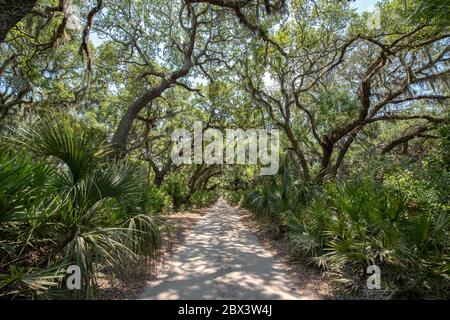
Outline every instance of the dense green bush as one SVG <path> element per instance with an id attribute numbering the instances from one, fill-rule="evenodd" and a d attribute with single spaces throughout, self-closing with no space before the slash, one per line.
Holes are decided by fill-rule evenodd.
<path id="1" fill-rule="evenodd" d="M 188 193 L 188 189 L 182 176 L 176 174 L 172 174 L 165 179 L 164 186 L 164 191 L 170 196 L 173 206 L 174 211 L 180 210 L 184 203 Z"/>
<path id="2" fill-rule="evenodd" d="M 192 206 L 196 208 L 200 208 L 209 206 L 213 204 L 218 200 L 219 196 L 218 192 L 216 191 L 198 191 L 194 193 L 193 193 L 191 197 L 190 198 L 190 202 Z"/>
<path id="3" fill-rule="evenodd" d="M 436 298 L 449 297 L 449 242 L 450 220 L 447 207 L 443 204 L 438 192 L 424 181 L 412 178 L 409 174 L 404 172 L 401 178 L 398 173 L 386 178 L 384 183 L 368 179 L 324 183 L 323 187 L 313 183 L 297 184 L 281 170 L 278 177 L 264 181 L 257 190 L 247 194 L 243 205 L 251 210 L 273 236 L 283 236 L 287 239 L 293 258 L 301 259 L 318 267 L 329 271 L 342 291 L 361 296 L 367 294 L 366 285 L 366 267 L 373 264 L 380 266 L 382 274 L 383 295 L 391 297 Z"/>
<path id="4" fill-rule="evenodd" d="M 234 190 L 230 191 L 224 192 L 224 198 L 232 205 L 238 205 L 246 198 L 247 192 L 244 190 Z"/>
<path id="5" fill-rule="evenodd" d="M 30 298 L 68 296 L 90 298 L 94 297 L 98 270 L 105 266 L 118 270 L 142 257 L 153 260 L 161 247 L 168 230 L 160 216 L 143 214 L 127 208 L 135 208 L 142 182 L 136 174 L 136 167 L 125 161 L 108 159 L 111 149 L 100 140 L 96 134 L 73 120 L 41 119 L 30 125 L 26 125 L 16 132 L 13 139 L 3 137 L 0 155 L 0 257 L 0 295 L 9 298 Z M 74 264 L 81 268 L 82 289 L 66 291 L 64 279 L 67 266 Z M 16 151 L 12 152 L 7 146 L 14 146 Z"/>
<path id="6" fill-rule="evenodd" d="M 257 190 L 246 193 L 242 204 L 253 211 L 258 219 L 275 238 L 281 237 L 284 233 L 287 220 L 295 213 L 304 208 L 320 192 L 321 188 L 317 183 L 311 182 L 301 182 L 295 179 L 296 173 L 287 162 L 281 166 L 278 176 L 268 177 L 260 181 L 260 186 Z"/>
<path id="7" fill-rule="evenodd" d="M 154 185 L 149 185 L 145 184 L 142 191 L 140 192 L 141 196 L 141 200 L 139 203 L 141 207 L 141 211 L 148 213 L 162 213 L 166 210 L 171 207 L 171 200 L 169 195 L 161 188 L 159 188 Z"/>

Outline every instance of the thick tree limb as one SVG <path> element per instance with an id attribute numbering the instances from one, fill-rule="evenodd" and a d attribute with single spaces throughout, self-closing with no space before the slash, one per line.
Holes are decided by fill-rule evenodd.
<path id="1" fill-rule="evenodd" d="M 35 6 L 38 0 L 7 0 L 5 1 L 0 1 L 0 43 L 4 42 L 9 31 L 19 22 L 27 15 L 30 13 Z"/>
<path id="2" fill-rule="evenodd" d="M 397 146 L 402 144 L 408 141 L 418 137 L 421 137 L 423 133 L 433 129 L 435 127 L 421 126 L 411 133 L 405 135 L 391 142 L 383 148 L 382 153 L 382 154 L 386 154 L 387 153 Z"/>
<path id="3" fill-rule="evenodd" d="M 87 22 L 85 26 L 83 31 L 82 42 L 80 46 L 79 52 L 81 55 L 83 51 L 86 55 L 87 61 L 87 69 L 90 74 L 92 71 L 92 55 L 91 50 L 89 44 L 89 36 L 92 26 L 95 15 L 101 11 L 104 5 L 103 0 L 97 0 L 97 5 L 89 11 L 87 18 Z"/>

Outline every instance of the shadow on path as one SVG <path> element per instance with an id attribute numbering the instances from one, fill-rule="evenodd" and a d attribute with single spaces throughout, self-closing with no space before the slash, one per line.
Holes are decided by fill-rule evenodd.
<path id="1" fill-rule="evenodd" d="M 237 299 L 248 300 L 259 299 L 263 300 L 274 299 L 312 299 L 316 298 L 313 292 L 307 290 L 300 292 L 294 286 L 282 264 L 273 257 L 272 253 L 262 247 L 257 238 L 240 222 L 237 211 L 220 199 L 198 223 L 183 243 L 166 262 L 163 270 L 156 280 L 150 281 L 140 299 Z"/>

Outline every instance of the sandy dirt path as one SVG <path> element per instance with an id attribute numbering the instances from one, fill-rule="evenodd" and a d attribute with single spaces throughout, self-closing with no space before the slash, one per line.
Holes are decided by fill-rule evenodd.
<path id="1" fill-rule="evenodd" d="M 318 295 L 313 290 L 296 288 L 285 267 L 273 254 L 262 246 L 257 237 L 246 228 L 240 220 L 236 209 L 232 208 L 224 200 L 219 200 L 195 226 L 192 231 L 165 264 L 159 276 L 154 280 L 148 282 L 144 292 L 139 298 L 144 299 L 191 299 L 195 300 L 210 299 L 240 299 L 245 300 L 260 299 L 264 300 L 273 299 L 317 299 Z"/>

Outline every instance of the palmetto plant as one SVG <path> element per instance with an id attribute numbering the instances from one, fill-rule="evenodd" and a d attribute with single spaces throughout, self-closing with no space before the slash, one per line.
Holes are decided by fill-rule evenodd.
<path id="1" fill-rule="evenodd" d="M 295 214 L 307 205 L 320 191 L 320 186 L 316 183 L 312 181 L 305 181 L 301 178 L 301 174 L 288 158 L 281 165 L 277 175 L 273 177 L 267 177 L 261 181 L 261 185 L 260 189 L 246 194 L 243 205 L 252 210 L 259 219 L 264 223 L 266 227 L 274 236 L 281 236 L 288 221 L 295 218 Z"/>
<path id="2" fill-rule="evenodd" d="M 339 281 L 350 275 L 357 278 L 365 275 L 364 271 L 368 265 L 377 264 L 384 270 L 386 285 L 396 295 L 403 296 L 413 292 L 419 296 L 444 296 L 445 287 L 449 285 L 448 270 L 448 247 L 449 217 L 443 212 L 436 216 L 428 212 L 412 214 L 408 211 L 405 200 L 400 193 L 389 190 L 378 183 L 363 180 L 338 184 L 334 183 L 327 185 L 323 194 L 314 200 L 312 204 L 294 216 L 288 223 L 288 234 L 300 251 L 306 252 L 310 257 L 310 261 L 321 267 L 337 271 Z M 362 281 L 361 286 L 366 286 Z"/>
<path id="3" fill-rule="evenodd" d="M 62 266 L 73 264 L 80 266 L 82 278 L 82 290 L 69 293 L 91 299 L 94 295 L 97 267 L 108 266 L 118 270 L 141 255 L 153 258 L 162 245 L 164 236 L 167 231 L 161 218 L 152 215 L 128 213 L 121 204 L 125 198 L 129 203 L 139 190 L 139 180 L 132 165 L 126 162 L 108 159 L 109 147 L 101 141 L 96 133 L 88 130 L 72 120 L 56 121 L 52 118 L 43 118 L 30 125 L 26 125 L 16 131 L 14 137 L 7 140 L 7 144 L 13 144 L 20 147 L 22 154 L 11 157 L 6 150 L 0 164 L 2 181 L 0 193 L 0 205 L 6 209 L 0 217 L 8 222 L 2 225 L 2 238 L 0 250 L 6 253 L 1 266 L 0 288 L 8 295 L 29 295 L 30 288 L 20 285 L 31 274 L 45 274 L 44 278 L 35 277 L 49 286 L 62 287 L 61 276 Z M 22 164 L 19 159 L 25 154 L 31 154 L 34 158 Z M 56 270 L 51 278 L 44 270 Z M 19 163 L 13 170 L 10 163 Z M 13 269 L 6 267 L 13 264 Z M 44 293 L 50 290 L 39 290 Z M 16 288 L 24 288 L 23 292 Z"/>
<path id="4" fill-rule="evenodd" d="M 3 289 L 10 299 L 26 297 L 41 299 L 44 299 L 52 297 L 61 297 L 63 292 L 64 291 L 52 292 L 52 290 L 58 287 L 59 281 L 63 280 L 64 274 L 63 265 L 41 269 L 18 267 L 13 265 L 8 268 L 8 273 L 0 275 L 0 293 Z"/>
<path id="5" fill-rule="evenodd" d="M 418 211 L 411 211 L 408 206 L 408 201 L 401 191 L 368 179 L 334 181 L 319 185 L 312 181 L 302 181 L 286 160 L 281 167 L 277 176 L 265 178 L 259 182 L 258 189 L 247 194 L 243 205 L 250 209 L 255 215 L 273 235 L 279 236 L 283 233 L 290 245 L 290 251 L 294 258 L 300 258 L 320 268 L 327 269 L 340 284 L 345 284 L 344 289 L 360 293 L 365 290 L 366 270 L 368 265 L 375 264 L 381 266 L 384 275 L 383 281 L 390 294 L 400 297 L 410 296 L 419 297 L 447 297 L 450 284 L 448 263 L 450 258 L 449 253 L 449 239 L 450 219 L 445 209 L 438 212 L 426 210 Z"/>

